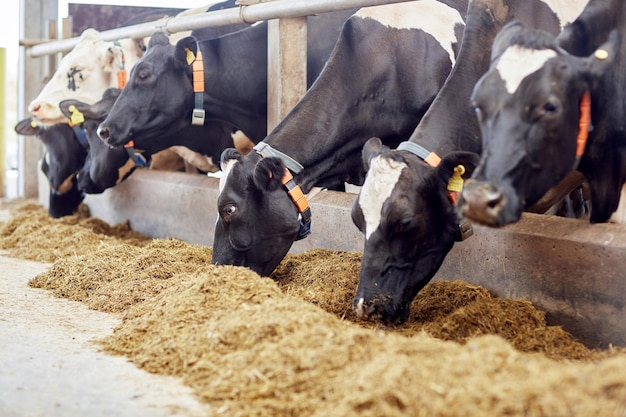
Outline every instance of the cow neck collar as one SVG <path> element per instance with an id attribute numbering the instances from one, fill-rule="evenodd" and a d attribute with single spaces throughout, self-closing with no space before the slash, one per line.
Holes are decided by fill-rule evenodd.
<path id="1" fill-rule="evenodd" d="M 422 146 L 414 142 L 409 141 L 405 141 L 400 143 L 396 149 L 399 151 L 407 151 L 417 156 L 430 166 L 437 167 L 441 161 L 441 157 L 434 152 L 429 151 Z M 457 205 L 458 196 L 462 189 L 463 185 L 463 181 L 462 176 L 465 172 L 465 168 L 462 164 L 455 167 L 454 172 L 447 185 L 448 199 L 453 206 Z M 471 223 L 462 217 L 459 223 L 456 237 L 456 241 L 462 241 L 473 235 L 473 228 Z"/>
<path id="2" fill-rule="evenodd" d="M 573 169 L 576 170 L 584 153 L 589 133 L 593 130 L 593 126 L 591 122 L 591 98 L 590 91 L 586 90 L 582 95 L 580 101 L 580 108 L 579 129 L 576 141 L 576 151 Z"/>
<path id="3" fill-rule="evenodd" d="M 68 108 L 71 114 L 69 125 L 73 131 L 75 138 L 78 142 L 85 150 L 89 151 L 90 147 L 86 132 L 82 125 L 85 119 L 83 113 L 78 110 L 75 105 L 70 105 Z"/>
<path id="4" fill-rule="evenodd" d="M 127 82 L 126 59 L 125 54 L 120 42 L 116 40 L 113 45 L 119 49 L 121 53 L 121 58 L 120 67 L 117 74 L 118 87 L 120 90 L 124 88 Z"/>
<path id="5" fill-rule="evenodd" d="M 272 147 L 268 144 L 260 141 L 253 149 L 262 157 L 276 157 L 280 159 L 285 167 L 284 173 L 281 181 L 289 196 L 298 210 L 300 226 L 296 240 L 300 240 L 307 237 L 311 231 L 311 220 L 312 216 L 308 201 L 301 188 L 295 181 L 291 172 L 298 173 L 302 171 L 304 167 L 299 162 L 282 152 Z"/>
<path id="6" fill-rule="evenodd" d="M 149 167 L 150 161 L 139 152 L 140 151 L 135 150 L 134 141 L 131 140 L 123 146 L 124 147 L 130 160 L 134 162 L 135 166 L 143 168 Z"/>
<path id="7" fill-rule="evenodd" d="M 296 174 L 300 173 L 304 168 L 299 162 L 288 155 L 274 148 L 270 145 L 264 142 L 258 142 L 253 148 L 255 151 L 264 157 L 278 157 L 283 163 L 287 168 Z"/>
<path id="8" fill-rule="evenodd" d="M 86 132 L 82 126 L 85 120 L 83 113 L 77 109 L 75 105 L 71 105 L 67 108 L 71 113 L 69 125 L 72 129 L 75 137 L 88 152 L 90 148 Z M 141 154 L 135 151 L 133 141 L 130 141 L 124 146 L 130 159 L 139 167 L 148 167 L 149 161 Z"/>
<path id="9" fill-rule="evenodd" d="M 186 58 L 188 65 L 191 65 L 192 71 L 192 78 L 194 97 L 194 107 L 192 111 L 191 124 L 194 125 L 200 126 L 204 125 L 205 119 L 204 98 L 205 85 L 204 80 L 204 66 L 202 52 L 198 41 L 196 39 L 197 51 L 195 54 L 191 49 L 186 48 Z"/>

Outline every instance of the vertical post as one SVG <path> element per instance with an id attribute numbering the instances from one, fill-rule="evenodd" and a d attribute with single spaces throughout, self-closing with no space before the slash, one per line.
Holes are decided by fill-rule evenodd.
<path id="1" fill-rule="evenodd" d="M 298 101 L 306 91 L 307 34 L 306 17 L 276 19 L 268 21 L 268 132 L 272 130 Z"/>
<path id="2" fill-rule="evenodd" d="M 6 67 L 6 49 L 0 47 L 0 197 L 4 197 L 6 194 L 5 190 L 6 182 L 5 178 L 6 174 L 6 166 L 5 162 L 6 158 L 6 113 L 6 92 L 5 87 L 7 78 Z"/>
<path id="3" fill-rule="evenodd" d="M 38 58 L 31 58 L 27 56 L 24 47 L 20 48 L 19 64 L 21 76 L 19 80 L 18 115 L 19 120 L 23 119 L 28 113 L 27 107 L 30 101 L 36 97 L 42 87 L 45 76 L 49 74 L 49 61 L 48 57 Z M 43 153 L 43 148 L 40 142 L 31 137 L 20 136 L 18 140 L 18 196 L 33 198 L 39 196 L 38 165 Z M 20 39 L 43 39 L 47 37 L 48 28 L 47 22 L 58 18 L 58 0 L 20 0 Z"/>

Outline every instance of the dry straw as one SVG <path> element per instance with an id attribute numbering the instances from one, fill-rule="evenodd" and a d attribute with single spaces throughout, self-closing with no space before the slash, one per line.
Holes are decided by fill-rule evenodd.
<path id="1" fill-rule="evenodd" d="M 58 220 L 49 219 L 41 207 L 29 204 L 16 207 L 12 219 L 0 228 L 0 245 L 13 255 L 54 263 L 47 272 L 31 280 L 31 285 L 51 290 L 58 296 L 86 302 L 91 308 L 120 314 L 124 321 L 112 336 L 100 341 L 107 351 L 123 355 L 150 372 L 179 376 L 203 399 L 214 406 L 215 415 L 244 416 L 498 416 L 626 416 L 626 353 L 617 349 L 592 352 L 558 327 L 546 325 L 544 314 L 525 301 L 494 298 L 486 289 L 458 281 L 431 282 L 416 298 L 408 324 L 395 328 L 383 328 L 356 320 L 350 306 L 358 275 L 361 254 L 321 250 L 288 256 L 269 280 L 241 267 L 216 267 L 210 264 L 210 248 L 191 245 L 173 239 L 148 240 L 133 233 L 126 225 L 111 227 L 89 216 L 83 207 L 78 215 Z"/>

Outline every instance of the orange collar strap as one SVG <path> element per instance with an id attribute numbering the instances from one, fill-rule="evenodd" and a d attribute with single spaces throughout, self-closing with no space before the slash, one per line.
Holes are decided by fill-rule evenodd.
<path id="1" fill-rule="evenodd" d="M 125 56 L 124 51 L 119 41 L 114 41 L 114 45 L 120 49 L 121 55 L 121 60 L 120 67 L 117 73 L 118 89 L 123 89 L 127 83 L 127 72 L 125 66 L 126 60 Z"/>
<path id="2" fill-rule="evenodd" d="M 192 112 L 192 125 L 197 125 L 201 126 L 204 125 L 205 117 L 205 111 L 203 107 L 204 103 L 204 93 L 205 89 L 204 76 L 204 66 L 202 53 L 198 45 L 196 55 L 188 47 L 186 50 L 187 55 L 186 59 L 188 64 L 192 66 L 192 77 L 194 97 L 194 108 Z"/>
<path id="3" fill-rule="evenodd" d="M 286 167 L 282 179 L 282 183 L 286 189 L 288 194 L 297 208 L 299 213 L 300 228 L 297 235 L 296 240 L 300 240 L 308 236 L 311 231 L 311 211 L 307 199 L 300 186 L 296 184 L 292 174 Z"/>
<path id="4" fill-rule="evenodd" d="M 588 137 L 590 132 L 593 128 L 591 122 L 591 100 L 590 93 L 587 89 L 583 94 L 580 101 L 580 108 L 579 131 L 577 136 L 576 157 L 579 158 L 583 155 Z"/>
<path id="5" fill-rule="evenodd" d="M 298 210 L 299 215 L 300 227 L 296 240 L 300 240 L 308 236 L 311 231 L 311 212 L 308 201 L 301 188 L 295 181 L 291 172 L 299 173 L 304 167 L 294 159 L 282 152 L 272 147 L 268 144 L 262 141 L 257 144 L 253 149 L 262 157 L 276 157 L 280 159 L 285 167 L 284 173 L 282 179 L 282 183 L 292 201 Z"/>

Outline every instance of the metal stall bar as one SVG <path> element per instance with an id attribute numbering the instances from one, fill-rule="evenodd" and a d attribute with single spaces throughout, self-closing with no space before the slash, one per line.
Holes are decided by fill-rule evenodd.
<path id="1" fill-rule="evenodd" d="M 248 5 L 190 16 L 173 17 L 168 19 L 120 28 L 101 32 L 102 39 L 109 41 L 130 37 L 143 37 L 152 35 L 155 31 L 163 30 L 169 33 L 173 33 L 213 26 L 219 26 L 237 23 L 253 23 L 259 21 L 282 18 L 298 17 L 353 8 L 406 2 L 410 0 L 280 0 L 276 1 Z M 45 55 L 69 51 L 78 43 L 79 37 L 43 43 L 32 46 L 27 51 L 30 57 L 39 57 Z"/>

